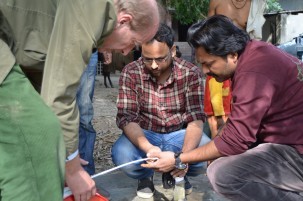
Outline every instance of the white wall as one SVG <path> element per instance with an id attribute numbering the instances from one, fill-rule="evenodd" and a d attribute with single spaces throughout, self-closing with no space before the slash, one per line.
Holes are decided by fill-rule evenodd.
<path id="1" fill-rule="evenodd" d="M 294 15 L 282 14 L 281 19 L 281 29 L 280 42 L 283 43 L 292 40 L 295 36 L 296 38 L 299 34 L 303 34 L 303 25 L 302 27 L 303 19 L 303 13 L 298 13 L 300 14 Z"/>
<path id="2" fill-rule="evenodd" d="M 269 15 L 265 15 L 266 20 L 263 26 L 262 31 L 262 40 L 265 41 L 275 44 L 280 44 L 291 41 L 293 38 L 299 36 L 299 34 L 303 34 L 303 25 L 302 27 L 303 19 L 303 13 L 299 13 L 296 15 L 288 14 L 285 12 L 282 13 Z"/>

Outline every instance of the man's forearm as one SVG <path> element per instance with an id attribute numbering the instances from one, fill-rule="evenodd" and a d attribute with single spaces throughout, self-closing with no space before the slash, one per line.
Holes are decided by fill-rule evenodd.
<path id="1" fill-rule="evenodd" d="M 132 143 L 140 149 L 146 153 L 147 153 L 150 148 L 154 146 L 153 145 L 149 143 L 149 142 L 146 138 L 141 127 L 136 123 L 132 122 L 130 122 L 130 123 L 126 125 L 123 129 L 123 130 L 125 134 Z"/>
<path id="2" fill-rule="evenodd" d="M 203 131 L 202 129 L 203 123 L 202 121 L 198 120 L 199 121 L 194 121 L 189 123 L 187 127 L 182 150 L 184 152 L 186 152 L 194 149 L 197 148 L 201 140 Z"/>
<path id="3" fill-rule="evenodd" d="M 183 153 L 180 156 L 181 161 L 184 163 L 188 163 L 201 162 L 206 161 L 213 160 L 222 156 L 223 156 L 218 150 L 214 143 L 214 141 L 212 141 L 207 144 L 190 151 Z"/>
<path id="4" fill-rule="evenodd" d="M 72 159 L 73 160 L 66 161 L 66 166 L 65 164 L 66 170 L 66 172 L 67 174 L 71 174 L 76 171 L 81 167 L 80 162 L 80 158 L 78 154 L 77 156 Z"/>

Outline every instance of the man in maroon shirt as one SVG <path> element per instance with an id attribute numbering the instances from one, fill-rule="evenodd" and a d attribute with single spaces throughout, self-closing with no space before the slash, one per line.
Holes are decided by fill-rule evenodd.
<path id="1" fill-rule="evenodd" d="M 201 63 L 203 68 L 218 81 L 222 82 L 227 79 L 232 78 L 233 104 L 231 114 L 228 121 L 215 139 L 206 145 L 184 153 L 179 156 L 182 163 L 189 163 L 216 159 L 208 168 L 207 174 L 216 192 L 232 200 L 254 200 L 258 201 L 279 200 L 303 200 L 300 194 L 303 190 L 303 63 L 296 58 L 267 43 L 251 40 L 246 32 L 236 27 L 228 17 L 217 15 L 195 24 L 190 27 L 188 34 L 188 42 L 195 48 L 197 61 Z M 159 161 L 143 165 L 144 167 L 155 168 L 161 171 L 168 171 L 174 167 L 175 163 L 174 153 L 169 152 L 149 154 L 150 157 L 158 157 Z"/>

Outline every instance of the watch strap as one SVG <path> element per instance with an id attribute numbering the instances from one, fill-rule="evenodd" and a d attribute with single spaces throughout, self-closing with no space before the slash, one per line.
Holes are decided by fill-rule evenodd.
<path id="1" fill-rule="evenodd" d="M 177 151 L 174 155 L 175 160 L 176 159 L 180 157 L 180 155 L 184 152 L 180 151 L 178 153 Z"/>
<path id="2" fill-rule="evenodd" d="M 174 155 L 175 161 L 175 166 L 180 166 L 178 165 L 182 164 L 180 157 L 180 155 L 184 152 L 180 151 L 178 153 L 177 151 Z"/>

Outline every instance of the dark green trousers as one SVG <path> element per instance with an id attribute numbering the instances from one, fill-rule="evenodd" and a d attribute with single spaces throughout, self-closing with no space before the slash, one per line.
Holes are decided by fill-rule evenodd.
<path id="1" fill-rule="evenodd" d="M 32 86 L 21 70 L 19 66 L 14 66 L 9 74 L 0 86 L 0 201 L 14 201 L 18 200 L 29 201 L 58 201 L 62 200 L 62 195 L 64 178 L 65 150 L 61 128 L 58 120 L 49 107 L 43 101 L 39 95 Z"/>

